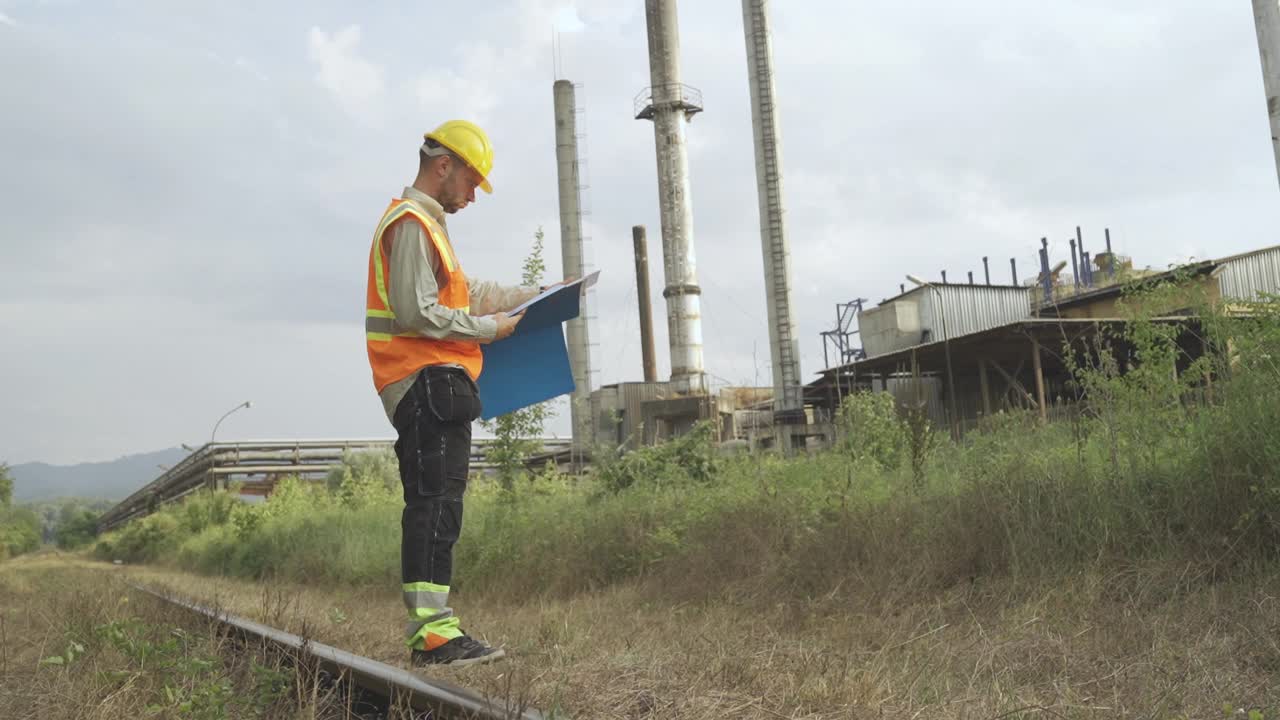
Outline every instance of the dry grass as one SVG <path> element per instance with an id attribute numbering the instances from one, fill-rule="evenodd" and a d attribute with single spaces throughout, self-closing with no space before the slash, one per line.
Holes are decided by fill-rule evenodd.
<path id="1" fill-rule="evenodd" d="M 1223 718 L 1223 705 L 1262 710 L 1267 718 L 1280 712 L 1280 574 L 1244 582 L 1211 583 L 1180 567 L 1149 567 L 1111 574 L 1084 573 L 1037 585 L 981 581 L 942 593 L 837 591 L 804 604 L 771 604 L 744 592 L 714 600 L 668 605 L 658 587 L 637 582 L 563 600 L 543 598 L 516 605 L 456 594 L 454 603 L 470 631 L 508 648 L 511 660 L 491 667 L 437 671 L 439 677 L 502 696 L 515 696 L 575 718 Z M 310 588 L 198 577 L 143 566 L 126 571 L 135 579 L 219 602 L 229 609 L 392 664 L 406 659 L 397 635 L 402 611 L 392 588 Z"/>
<path id="2" fill-rule="evenodd" d="M 286 659 L 218 633 L 207 620 L 124 586 L 121 569 L 50 552 L 0 563 L 0 719 L 115 720 L 122 718 L 244 718 L 275 719 L 347 717 L 343 701 L 294 669 Z M 45 659 L 62 655 L 64 664 L 53 665 Z M 69 657 L 66 652 L 74 643 L 80 651 Z"/>

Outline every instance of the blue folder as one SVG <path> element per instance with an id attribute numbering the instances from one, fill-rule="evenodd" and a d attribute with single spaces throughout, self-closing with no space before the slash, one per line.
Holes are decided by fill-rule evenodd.
<path id="1" fill-rule="evenodd" d="M 528 305 L 514 333 L 506 339 L 482 346 L 483 368 L 477 383 L 480 393 L 482 408 L 481 418 L 487 420 L 572 392 L 575 386 L 562 325 L 580 314 L 582 285 L 595 280 L 593 276 L 549 291 Z"/>

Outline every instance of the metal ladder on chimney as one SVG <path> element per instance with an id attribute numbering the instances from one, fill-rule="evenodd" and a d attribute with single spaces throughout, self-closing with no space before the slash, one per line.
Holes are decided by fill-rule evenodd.
<path id="1" fill-rule="evenodd" d="M 789 274 L 789 261 L 784 232 L 782 200 L 780 196 L 780 172 L 775 139 L 775 110 L 771 79 L 770 48 L 763 0 L 750 0 L 752 46 L 754 50 L 752 59 L 756 71 L 760 129 L 764 139 L 762 157 L 766 182 L 764 223 L 770 238 L 768 258 L 770 265 L 772 284 L 770 295 L 777 324 L 778 349 L 784 396 L 781 406 L 784 410 L 800 410 L 803 406 L 800 383 L 798 358 L 795 357 L 788 288 Z"/>

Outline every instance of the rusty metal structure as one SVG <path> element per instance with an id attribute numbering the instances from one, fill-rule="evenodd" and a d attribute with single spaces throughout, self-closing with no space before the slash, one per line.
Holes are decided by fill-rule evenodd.
<path id="1" fill-rule="evenodd" d="M 650 286 L 648 264 L 648 250 L 645 226 L 640 225 L 632 227 L 636 274 L 637 293 L 642 355 L 642 370 L 644 383 L 657 383 L 657 366 L 653 335 L 652 312 L 650 301 Z"/>
<path id="2" fill-rule="evenodd" d="M 1022 408 L 1035 411 L 1043 421 L 1067 412 L 1079 391 L 1061 348 L 1093 346 L 1104 337 L 1120 358 L 1130 351 L 1123 336 L 1128 323 L 1118 304 L 1133 283 L 1175 282 L 1200 291 L 1208 301 L 1222 305 L 1234 313 L 1249 313 L 1248 303 L 1280 293 L 1280 245 L 1221 258 L 1195 262 L 1165 271 L 1134 271 L 1127 267 L 1108 284 L 1082 285 L 1069 293 L 1042 293 L 1041 288 L 927 283 L 933 292 L 920 287 L 883 301 L 878 307 L 859 312 L 858 320 L 865 356 L 823 371 L 820 378 L 806 386 L 806 399 L 826 421 L 832 416 L 844 396 L 857 391 L 888 391 L 904 405 L 924 407 L 934 424 L 958 431 L 973 427 L 979 419 L 1002 409 Z M 1199 320 L 1184 308 L 1170 307 L 1152 321 L 1176 328 L 1183 364 L 1205 352 L 1197 326 Z M 1110 247 L 1099 267 L 1095 282 L 1111 274 Z M 949 368 L 954 354 L 954 374 Z"/>

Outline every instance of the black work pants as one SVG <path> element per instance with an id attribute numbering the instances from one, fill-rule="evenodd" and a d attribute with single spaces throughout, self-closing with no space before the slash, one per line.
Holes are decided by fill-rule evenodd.
<path id="1" fill-rule="evenodd" d="M 480 413 L 479 393 L 474 383 L 464 371 L 454 368 L 430 367 L 421 371 L 394 413 L 393 423 L 398 435 L 395 445 L 405 505 L 402 515 L 402 583 L 426 582 L 449 586 L 452 574 L 452 551 L 462 528 L 463 498 L 467 483 L 471 445 L 471 423 Z"/>

